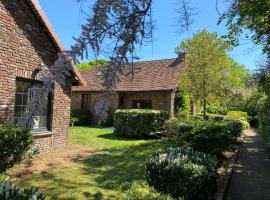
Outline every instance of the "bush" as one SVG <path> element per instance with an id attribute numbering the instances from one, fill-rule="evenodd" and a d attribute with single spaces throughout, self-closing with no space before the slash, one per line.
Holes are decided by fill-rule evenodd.
<path id="1" fill-rule="evenodd" d="M 143 182 L 139 183 L 137 182 L 133 184 L 130 189 L 129 189 L 125 192 L 126 196 L 125 200 L 173 200 L 173 198 L 168 195 L 162 194 L 160 193 L 152 187 L 150 187 L 147 183 Z"/>
<path id="2" fill-rule="evenodd" d="M 9 180 L 4 180 L 6 181 L 0 181 L 0 199 L 3 200 L 17 199 L 20 200 L 29 200 L 33 199 L 38 200 L 43 200 L 46 198 L 45 195 L 40 192 L 39 189 L 35 188 L 25 189 L 23 191 L 18 188 L 12 184 Z"/>
<path id="3" fill-rule="evenodd" d="M 181 86 L 181 83 L 179 87 L 178 85 L 177 91 L 176 89 L 175 99 L 176 117 L 179 119 L 184 119 L 188 118 L 188 117 L 190 113 L 190 97 L 188 93 L 185 89 L 180 87 Z"/>
<path id="4" fill-rule="evenodd" d="M 239 137 L 241 133 L 242 129 L 243 131 L 242 123 L 238 120 L 234 120 L 232 121 L 228 121 L 227 123 L 227 127 L 229 131 L 231 137 Z"/>
<path id="5" fill-rule="evenodd" d="M 155 153 L 148 158 L 146 162 L 146 178 L 150 186 L 152 186 L 157 189 L 157 190 L 166 194 L 170 194 L 173 198 L 183 197 L 190 200 L 207 199 L 215 193 L 216 187 L 216 173 L 217 161 L 215 157 L 191 150 L 192 149 L 170 148 L 169 149 Z"/>
<path id="6" fill-rule="evenodd" d="M 248 116 L 247 112 L 237 111 L 229 111 L 226 116 L 226 119 L 233 120 L 238 120 L 238 119 L 242 120 L 246 120 L 246 121 L 248 120 Z"/>
<path id="7" fill-rule="evenodd" d="M 114 113 L 110 108 L 107 119 L 106 118 L 105 122 L 102 123 L 102 126 L 105 127 L 112 127 L 114 123 Z"/>
<path id="8" fill-rule="evenodd" d="M 176 136 L 180 126 L 180 122 L 179 119 L 176 118 L 172 118 L 168 120 L 165 123 L 165 130 L 168 136 L 171 137 Z"/>
<path id="9" fill-rule="evenodd" d="M 169 114 L 167 112 L 155 110 L 145 109 L 128 109 L 126 110 L 118 110 L 115 112 L 114 123 L 115 133 L 119 134 L 117 135 L 133 138 L 144 138 L 148 137 L 151 133 L 161 130 L 164 128 L 165 121 L 169 118 Z"/>
<path id="10" fill-rule="evenodd" d="M 82 110 L 72 110 L 71 113 L 71 121 L 72 121 L 74 125 L 80 126 L 87 125 L 91 124 L 91 115 L 90 111 Z"/>
<path id="11" fill-rule="evenodd" d="M 221 157 L 223 151 L 228 149 L 230 144 L 230 140 L 231 138 L 227 127 L 225 123 L 206 121 L 192 120 L 194 121 L 189 121 L 188 123 L 194 126 L 192 130 L 188 132 L 185 133 L 182 137 L 185 141 L 189 143 L 193 149 L 207 154 L 211 154 L 217 156 L 217 157 Z"/>
<path id="12" fill-rule="evenodd" d="M 30 129 L 21 127 L 16 127 L 13 125 L 1 125 L 0 128 L 0 161 L 1 159 L 0 166 L 0 172 L 5 172 L 8 168 L 21 161 L 26 152 L 30 149 L 30 145 L 32 144 L 32 134 L 30 133 Z"/>

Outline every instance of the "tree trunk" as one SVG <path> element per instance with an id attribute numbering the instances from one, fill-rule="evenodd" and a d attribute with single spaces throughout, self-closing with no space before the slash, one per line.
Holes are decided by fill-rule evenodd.
<path id="1" fill-rule="evenodd" d="M 203 101 L 203 115 L 205 121 L 206 119 L 206 98 L 204 98 Z"/>
<path id="2" fill-rule="evenodd" d="M 191 112 L 192 110 L 192 116 L 196 116 L 196 101 L 194 98 L 192 101 L 192 107 Z"/>

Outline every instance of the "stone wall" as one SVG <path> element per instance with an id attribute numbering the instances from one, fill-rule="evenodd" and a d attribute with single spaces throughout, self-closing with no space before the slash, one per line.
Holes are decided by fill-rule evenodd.
<path id="1" fill-rule="evenodd" d="M 1 0 L 0 3 L 0 121 L 9 122 L 13 122 L 16 84 L 16 77 L 21 77 L 31 79 L 31 75 L 35 68 L 42 64 L 49 66 L 56 60 L 57 48 L 52 41 L 44 26 L 40 22 L 38 18 L 33 12 L 26 0 Z M 71 92 L 69 87 L 63 89 L 55 82 L 53 93 L 52 128 L 51 132 L 47 132 L 46 134 L 34 134 L 34 144 L 38 146 L 41 151 L 47 151 L 52 148 L 64 147 L 67 143 L 67 135 L 69 123 L 70 101 Z"/>

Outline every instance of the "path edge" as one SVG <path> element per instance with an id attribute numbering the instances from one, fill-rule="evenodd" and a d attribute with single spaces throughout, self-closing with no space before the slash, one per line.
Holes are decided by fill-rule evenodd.
<path id="1" fill-rule="evenodd" d="M 224 200 L 227 191 L 230 184 L 231 179 L 234 172 L 236 160 L 237 160 L 240 150 L 240 146 L 236 146 L 236 149 L 234 150 L 235 154 L 230 158 L 228 166 L 229 166 L 223 178 L 223 180 L 219 187 L 218 188 L 217 192 L 216 192 L 214 200 Z"/>

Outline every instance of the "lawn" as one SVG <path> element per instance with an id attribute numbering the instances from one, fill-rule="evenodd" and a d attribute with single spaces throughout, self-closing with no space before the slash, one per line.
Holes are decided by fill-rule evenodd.
<path id="1" fill-rule="evenodd" d="M 65 166 L 53 166 L 44 171 L 42 171 L 28 175 L 23 175 L 15 181 L 21 186 L 31 186 L 29 185 L 40 187 L 47 195 L 47 199 L 119 199 L 123 199 L 123 192 L 119 191 L 119 186 L 129 182 L 129 183 L 137 180 L 144 180 L 144 164 L 147 157 L 152 153 L 166 146 L 165 142 L 150 140 L 129 140 L 117 137 L 111 129 L 105 129 L 86 127 L 75 127 L 70 129 L 69 140 L 70 144 L 77 144 L 89 146 L 95 150 L 95 154 L 91 154 L 85 159 L 70 163 Z"/>

